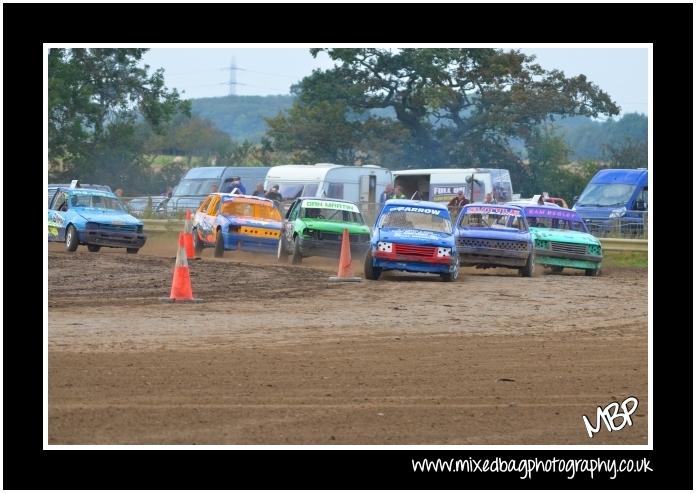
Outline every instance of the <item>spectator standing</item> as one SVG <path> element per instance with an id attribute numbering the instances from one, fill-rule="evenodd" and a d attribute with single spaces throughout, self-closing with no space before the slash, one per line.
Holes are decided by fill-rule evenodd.
<path id="1" fill-rule="evenodd" d="M 265 197 L 278 202 L 281 202 L 283 199 L 282 195 L 279 192 L 279 184 L 278 186 L 277 184 L 272 186 L 270 191 L 266 193 Z"/>
<path id="2" fill-rule="evenodd" d="M 384 191 L 380 196 L 380 204 L 382 204 L 388 200 L 394 198 L 395 193 L 394 192 L 394 186 L 390 183 L 385 186 L 385 190 Z"/>
<path id="3" fill-rule="evenodd" d="M 266 191 L 264 189 L 263 183 L 258 183 L 255 190 L 252 194 L 252 196 L 263 197 L 267 196 L 266 195 Z"/>

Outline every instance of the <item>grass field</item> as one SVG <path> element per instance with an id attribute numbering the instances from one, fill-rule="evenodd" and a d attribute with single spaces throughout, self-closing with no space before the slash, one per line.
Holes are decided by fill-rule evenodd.
<path id="1" fill-rule="evenodd" d="M 617 252 L 604 252 L 604 259 L 602 263 L 602 267 L 623 268 L 648 268 L 648 252 Z"/>

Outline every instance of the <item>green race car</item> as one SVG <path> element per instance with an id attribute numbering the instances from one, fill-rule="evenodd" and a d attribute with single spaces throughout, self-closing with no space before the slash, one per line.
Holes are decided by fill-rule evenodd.
<path id="1" fill-rule="evenodd" d="M 295 200 L 290 206 L 283 221 L 280 240 L 278 244 L 277 257 L 279 262 L 287 262 L 288 257 L 292 259 L 292 264 L 300 264 L 303 257 L 318 256 L 336 258 L 340 255 L 342 239 L 344 229 L 348 229 L 352 258 L 362 258 L 370 247 L 370 228 L 365 224 L 361 213 L 356 204 L 344 200 L 302 197 Z"/>
<path id="2" fill-rule="evenodd" d="M 572 268 L 584 270 L 587 276 L 595 276 L 599 275 L 602 259 L 602 249 L 600 241 L 588 232 L 587 228 L 581 217 L 575 211 L 555 206 L 549 206 L 535 205 L 533 206 L 522 206 L 532 236 L 534 255 L 534 263 L 547 266 L 555 273 L 559 273 L 565 268 Z"/>

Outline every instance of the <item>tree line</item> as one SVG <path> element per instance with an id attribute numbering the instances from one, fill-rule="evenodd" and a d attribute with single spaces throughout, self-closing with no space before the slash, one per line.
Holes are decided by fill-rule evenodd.
<path id="1" fill-rule="evenodd" d="M 590 173 L 602 166 L 631 167 L 647 166 L 647 118 L 642 115 L 626 115 L 620 120 L 611 119 L 621 111 L 612 98 L 584 76 L 568 77 L 558 70 L 547 70 L 534 62 L 534 57 L 514 50 L 482 49 L 314 49 L 312 55 L 324 50 L 336 62 L 333 69 L 315 71 L 292 87 L 292 96 L 249 99 L 243 111 L 226 111 L 225 103 L 245 101 L 237 97 L 184 101 L 176 90 L 165 88 L 163 71 L 138 66 L 145 49 L 51 49 L 49 55 L 49 178 L 62 181 L 78 176 L 85 181 L 105 183 L 127 189 L 127 194 L 154 193 L 176 183 L 186 168 L 195 165 L 266 165 L 330 161 L 343 164 L 375 164 L 394 169 L 429 167 L 496 167 L 510 169 L 515 191 L 528 195 L 545 191 L 570 199 L 582 189 Z M 264 113 L 264 133 L 256 126 L 252 137 L 240 141 L 229 133 L 231 119 L 239 130 L 252 119 L 259 120 Z M 180 157 L 161 164 L 157 159 L 163 155 Z M 603 123 L 588 119 L 602 116 L 610 118 Z"/>

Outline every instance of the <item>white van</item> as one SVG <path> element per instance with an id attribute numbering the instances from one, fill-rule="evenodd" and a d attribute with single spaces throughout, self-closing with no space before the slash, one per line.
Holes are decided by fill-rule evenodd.
<path id="1" fill-rule="evenodd" d="M 420 169 L 393 171 L 394 185 L 400 185 L 404 194 L 409 198 L 417 198 L 437 202 L 448 202 L 457 195 L 460 190 L 464 191 L 466 198 L 471 202 L 484 202 L 486 193 L 491 193 L 496 201 L 500 203 L 512 200 L 513 193 L 509 171 L 504 169 L 478 168 L 442 168 L 440 169 Z"/>
<path id="2" fill-rule="evenodd" d="M 298 197 L 320 197 L 341 199 L 356 203 L 371 204 L 379 203 L 379 199 L 387 184 L 393 183 L 391 170 L 373 165 L 353 166 L 347 166 L 328 163 L 318 163 L 313 165 L 281 165 L 270 168 L 266 176 L 265 189 L 270 190 L 274 185 L 278 185 L 284 202 L 293 200 Z"/>

